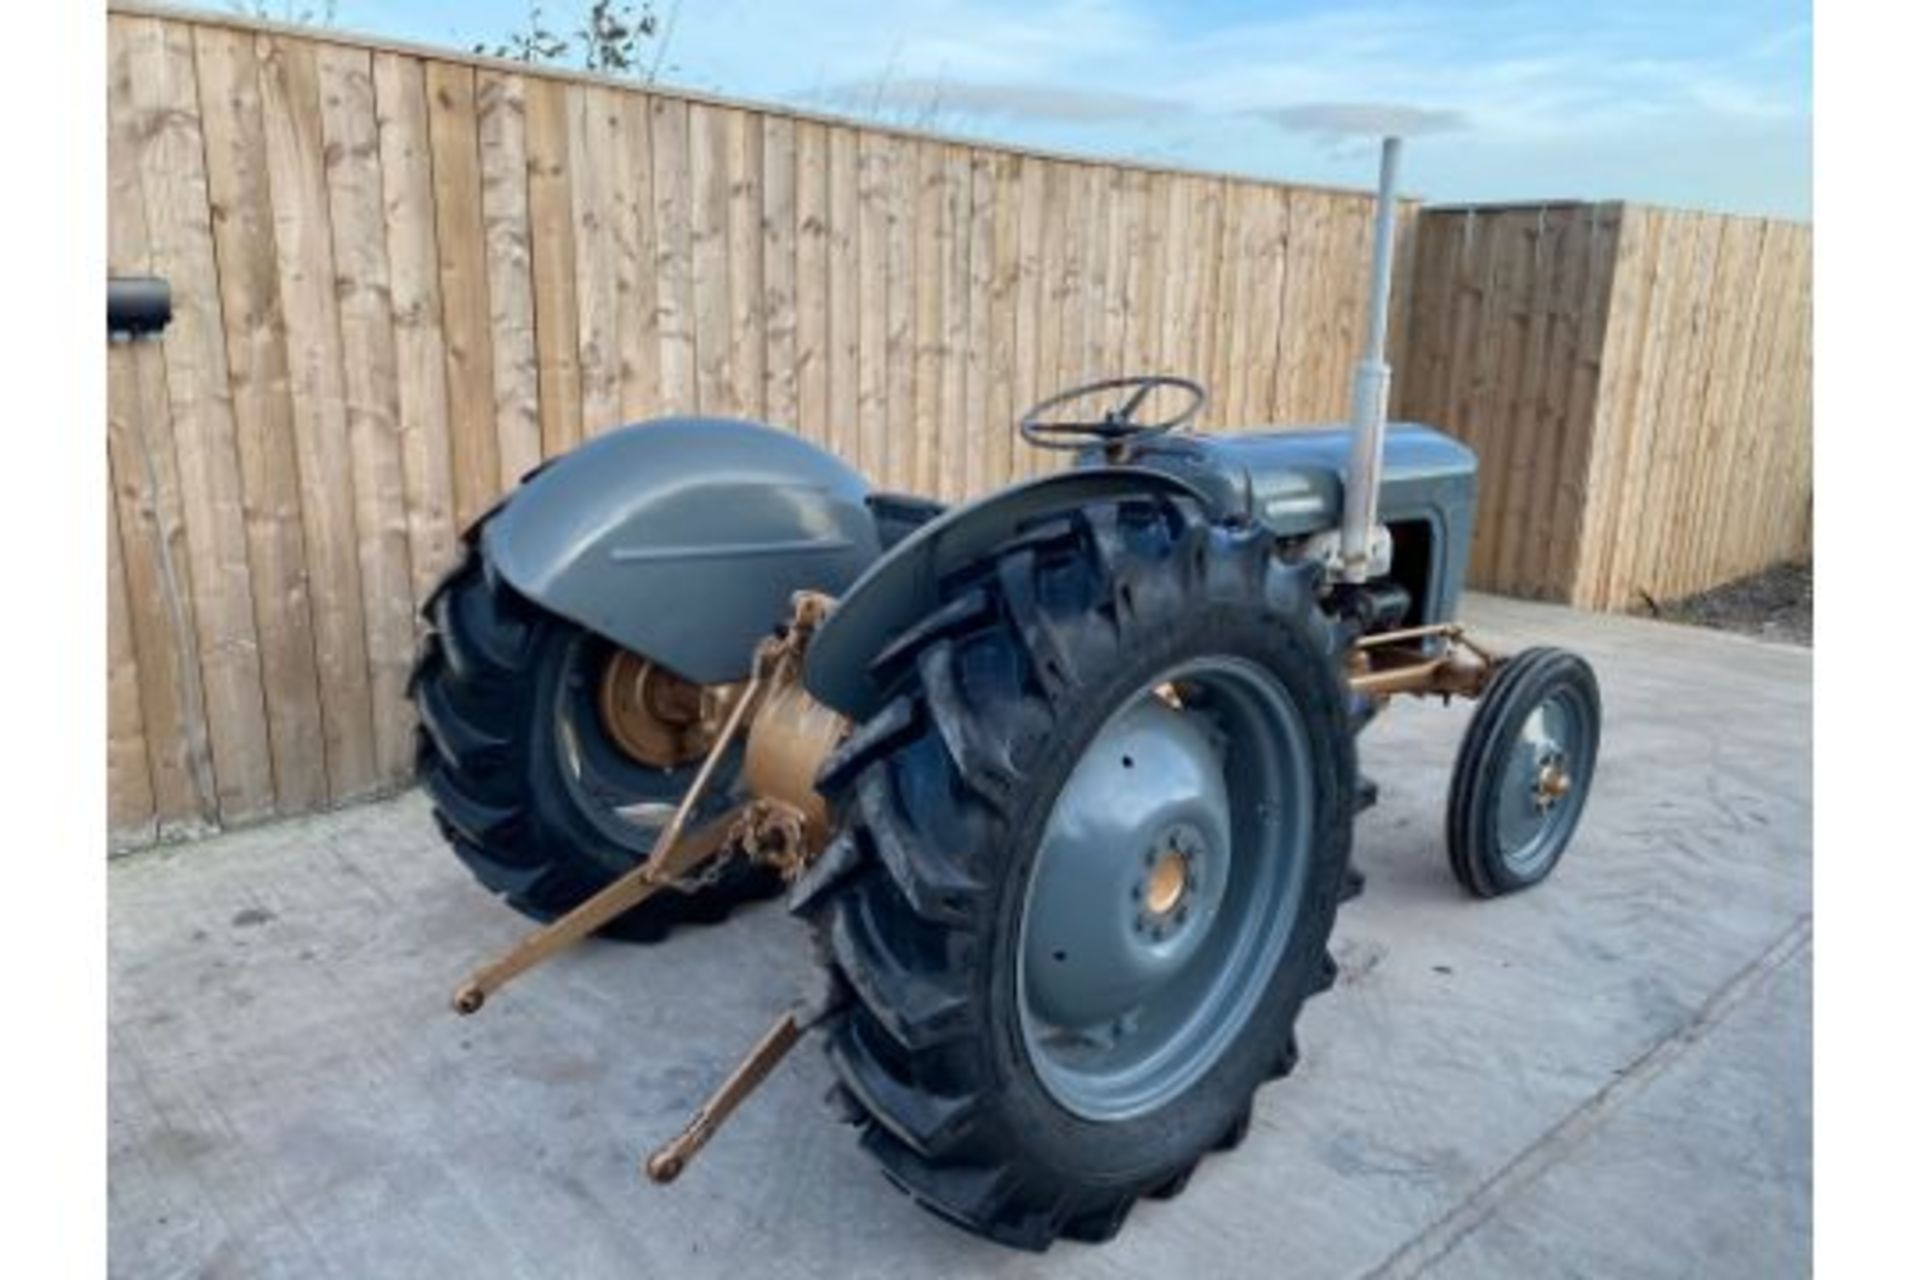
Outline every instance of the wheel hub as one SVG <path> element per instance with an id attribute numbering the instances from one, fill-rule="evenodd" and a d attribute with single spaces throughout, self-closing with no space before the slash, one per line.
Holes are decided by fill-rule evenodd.
<path id="1" fill-rule="evenodd" d="M 599 718 L 608 737 L 627 757 L 655 768 L 672 769 L 703 758 L 716 736 L 734 686 L 701 686 L 687 680 L 634 652 L 618 649 L 607 660 L 601 674 L 597 699 Z"/>
<path id="2" fill-rule="evenodd" d="M 1187 894 L 1189 879 L 1187 856 L 1176 847 L 1170 847 L 1155 858 L 1151 863 L 1143 889 L 1145 908 L 1142 918 L 1143 922 L 1150 917 L 1160 920 L 1171 918 Z"/>
<path id="3" fill-rule="evenodd" d="M 1547 833 L 1557 825 L 1563 805 L 1579 788 L 1580 776 L 1571 744 L 1577 740 L 1577 727 L 1570 709 L 1560 699 L 1548 699 L 1528 713 L 1511 745 L 1499 787 L 1497 829 L 1508 860 L 1524 866 L 1545 844 Z"/>
<path id="4" fill-rule="evenodd" d="M 1543 813 L 1555 807 L 1572 788 L 1573 779 L 1565 764 L 1564 759 L 1556 753 L 1545 761 L 1539 768 L 1534 789 L 1536 808 Z"/>
<path id="5" fill-rule="evenodd" d="M 1033 1002 L 1043 1017 L 1063 1027 L 1098 1028 L 1114 1022 L 1185 965 L 1204 940 L 1230 865 L 1229 809 L 1221 759 L 1203 721 L 1147 697 L 1128 710 L 1097 738 L 1061 792 L 1043 842 L 1025 948 Z"/>
<path id="6" fill-rule="evenodd" d="M 1314 811 L 1308 730 L 1297 707 L 1275 675 L 1242 658 L 1222 655 L 1189 660 L 1124 703 L 1087 745 L 1055 799 L 1026 884 L 1016 976 L 1023 1042 L 1042 1084 L 1056 1101 L 1077 1116 L 1104 1121 L 1144 1114 L 1191 1087 L 1243 1031 L 1283 954 L 1301 907 Z"/>

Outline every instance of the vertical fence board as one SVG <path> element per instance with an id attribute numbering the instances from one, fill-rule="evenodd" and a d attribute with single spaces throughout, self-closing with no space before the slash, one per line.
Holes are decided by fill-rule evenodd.
<path id="1" fill-rule="evenodd" d="M 1724 224 L 1708 310 L 1710 329 L 1702 344 L 1706 352 L 1702 397 L 1678 500 L 1673 505 L 1673 579 L 1680 587 L 1698 576 L 1713 533 L 1713 522 L 1703 509 L 1721 505 L 1717 498 L 1729 481 L 1739 425 L 1730 410 L 1733 393 L 1747 381 L 1748 336 L 1761 304 L 1757 288 L 1766 223 L 1743 220 Z"/>
<path id="2" fill-rule="evenodd" d="M 1087 266 L 1090 226 L 1088 211 L 1091 168 L 1083 163 L 1060 167 L 1060 192 L 1056 215 L 1060 228 L 1057 256 L 1054 260 L 1050 300 L 1058 335 L 1047 391 L 1061 390 L 1087 382 L 1089 375 L 1085 360 Z"/>
<path id="3" fill-rule="evenodd" d="M 798 155 L 795 121 L 771 115 L 764 120 L 762 139 L 762 216 L 759 243 L 764 300 L 764 414 L 768 420 L 787 429 L 804 431 L 799 410 L 799 365 L 796 284 L 798 271 L 797 212 Z"/>
<path id="4" fill-rule="evenodd" d="M 828 412 L 826 443 L 841 458 L 857 463 L 864 412 L 864 384 L 861 371 L 864 326 L 861 302 L 866 273 L 860 268 L 863 170 L 858 134 L 852 129 L 836 126 L 828 128 L 828 218 L 826 235 L 827 281 L 827 390 Z"/>
<path id="5" fill-rule="evenodd" d="M 1220 414 L 1228 422 L 1249 422 L 1249 388 L 1258 362 L 1253 358 L 1257 336 L 1253 320 L 1260 232 L 1253 213 L 1256 188 L 1248 184 L 1230 183 L 1225 194 L 1225 217 L 1228 227 L 1220 287 L 1221 304 L 1226 313 L 1217 350 L 1219 376 L 1214 384 Z"/>
<path id="6" fill-rule="evenodd" d="M 698 407 L 701 414 L 730 415 L 738 412 L 733 398 L 731 317 L 733 300 L 729 278 L 728 229 L 729 204 L 727 128 L 718 108 L 697 102 L 689 107 L 690 213 Z"/>
<path id="7" fill-rule="evenodd" d="M 1099 312 L 1097 322 L 1099 345 L 1093 357 L 1094 367 L 1104 376 L 1111 376 L 1113 371 L 1139 372 L 1125 367 L 1126 319 L 1127 250 L 1132 231 L 1133 206 L 1128 200 L 1127 174 L 1117 167 L 1107 166 L 1103 169 L 1102 200 L 1106 208 L 1103 239 L 1104 257 L 1101 279 Z"/>
<path id="8" fill-rule="evenodd" d="M 663 408 L 670 413 L 692 413 L 698 408 L 698 383 L 694 309 L 688 103 L 655 96 L 650 112 L 656 246 L 657 308 L 660 348 L 660 394 Z"/>
<path id="9" fill-rule="evenodd" d="M 1019 158 L 996 153 L 991 160 L 993 194 L 990 274 L 987 303 L 985 439 L 969 456 L 978 456 L 983 464 L 978 474 L 969 474 L 969 493 L 982 494 L 1014 473 L 1016 414 L 1026 406 L 1017 404 L 1017 315 L 1020 233 L 1020 193 Z"/>
<path id="10" fill-rule="evenodd" d="M 485 234 L 475 112 L 475 74 L 470 67 L 431 61 L 425 67 L 437 245 L 439 253 L 450 450 L 456 527 L 464 531 L 491 505 L 501 486 L 501 473 L 495 412 Z"/>
<path id="11" fill-rule="evenodd" d="M 1137 251 L 1139 261 L 1130 269 L 1128 290 L 1132 308 L 1126 325 L 1130 367 L 1146 373 L 1167 372 L 1162 343 L 1163 326 L 1161 320 L 1165 310 L 1165 232 L 1170 196 L 1170 184 L 1140 176 L 1134 195 L 1143 229 Z"/>
<path id="12" fill-rule="evenodd" d="M 903 469 L 909 491 L 935 496 L 937 487 L 938 443 L 941 415 L 943 307 L 948 278 L 945 258 L 951 255 L 952 229 L 946 222 L 946 172 L 939 146 L 923 143 L 912 149 L 914 160 L 914 202 L 912 350 L 912 396 L 910 413 L 904 416 L 895 410 L 893 425 L 897 428 L 905 418 Z"/>
<path id="13" fill-rule="evenodd" d="M 666 412 L 661 389 L 661 355 L 659 283 L 653 266 L 657 260 L 658 231 L 653 186 L 651 114 L 645 96 L 624 93 L 619 100 L 621 142 L 613 167 L 617 202 L 615 232 L 617 330 L 619 335 L 620 421 L 628 424 Z"/>
<path id="14" fill-rule="evenodd" d="M 1525 292 L 1514 299 L 1514 306 L 1524 309 L 1514 318 L 1516 358 L 1505 415 L 1506 444 L 1502 479 L 1503 491 L 1499 510 L 1487 512 L 1492 538 L 1489 581 L 1496 590 L 1521 594 L 1519 563 L 1528 544 L 1549 533 L 1551 514 L 1529 510 L 1536 473 L 1543 470 L 1542 455 L 1552 456 L 1552 421 L 1544 410 L 1548 344 L 1557 288 L 1564 288 L 1567 211 L 1542 208 L 1522 231 L 1522 253 L 1528 262 Z"/>
<path id="15" fill-rule="evenodd" d="M 1194 302 L 1195 345 L 1189 367 L 1201 381 L 1215 387 L 1222 387 L 1226 371 L 1220 353 L 1226 337 L 1227 318 L 1223 313 L 1223 281 L 1227 278 L 1224 266 L 1226 237 L 1224 229 L 1226 181 L 1219 179 L 1196 179 L 1199 223 L 1195 242 L 1188 249 L 1196 258 L 1194 277 L 1197 290 Z M 1201 421 L 1218 429 L 1230 428 L 1234 421 L 1224 416 L 1218 403 Z"/>
<path id="16" fill-rule="evenodd" d="M 156 821 L 161 833 L 191 830 L 217 822 L 218 814 L 207 734 L 177 471 L 170 439 L 164 366 L 157 348 L 140 346 L 108 352 L 108 458 L 121 541 L 129 626 L 138 672 L 138 688 Z"/>
<path id="17" fill-rule="evenodd" d="M 1042 396 L 1042 352 L 1047 342 L 1042 322 L 1043 257 L 1045 205 L 1045 166 L 1033 157 L 1017 157 L 1019 192 L 1015 305 L 1014 413 L 1022 414 Z M 1013 443 L 1013 476 L 1018 477 L 1034 474 L 1040 467 L 1039 453 L 1022 437 Z"/>
<path id="18" fill-rule="evenodd" d="M 423 70 L 416 59 L 376 52 L 373 67 L 395 350 L 396 401 L 414 606 L 424 605 L 436 582 L 453 564 L 455 537 L 446 376 L 447 364 L 439 280 L 439 257 L 434 219 L 426 213 L 434 196 Z"/>
<path id="19" fill-rule="evenodd" d="M 193 600 L 206 728 L 219 814 L 226 819 L 242 818 L 271 812 L 274 797 L 240 477 L 218 288 L 197 288 L 176 292 L 173 321 L 162 346 Z M 141 20 L 115 26 L 127 39 L 137 158 L 151 268 L 170 280 L 214 283 L 215 265 L 191 30 L 178 24 Z"/>
<path id="20" fill-rule="evenodd" d="M 1072 170 L 1068 165 L 1043 168 L 1037 175 L 1041 193 L 1039 250 L 1035 264 L 1037 280 L 1037 313 L 1034 321 L 1037 384 L 1023 401 L 1027 406 L 1067 386 L 1071 375 L 1062 366 L 1064 304 L 1069 278 L 1067 239 L 1072 212 L 1071 202 Z"/>
<path id="21" fill-rule="evenodd" d="M 886 415 L 881 424 L 883 438 L 882 463 L 873 472 L 889 487 L 907 490 L 913 486 L 912 449 L 902 437 L 907 429 L 904 421 L 912 402 L 913 363 L 912 356 L 914 298 L 918 283 L 912 273 L 914 221 L 913 179 L 915 150 L 936 144 L 891 136 L 884 138 L 885 257 L 882 274 L 887 324 L 883 356 Z"/>
<path id="22" fill-rule="evenodd" d="M 762 116 L 758 113 L 734 110 L 724 113 L 726 210 L 725 233 L 728 290 L 729 398 L 733 413 L 752 419 L 765 418 L 764 255 L 762 241 L 764 216 Z"/>
<path id="23" fill-rule="evenodd" d="M 620 198 L 613 181 L 616 157 L 623 142 L 619 101 L 612 91 L 599 86 L 576 85 L 569 88 L 569 160 L 572 202 L 583 435 L 593 437 L 619 424 L 621 404 L 620 340 L 618 303 L 618 248 L 615 233 Z"/>
<path id="24" fill-rule="evenodd" d="M 579 314 L 575 290 L 576 257 L 571 173 L 572 169 L 567 86 L 538 78 L 527 85 L 525 128 L 528 221 L 531 234 L 529 262 L 533 302 L 540 446 L 543 457 L 563 453 L 579 442 L 582 432 Z"/>
<path id="25" fill-rule="evenodd" d="M 1317 193 L 1294 191 L 1286 194 L 1288 235 L 1283 256 L 1284 281 L 1279 302 L 1280 316 L 1278 347 L 1272 377 L 1271 402 L 1276 419 L 1298 413 L 1311 399 L 1307 386 L 1313 344 L 1320 339 L 1312 330 L 1316 296 L 1316 282 L 1323 269 L 1316 256 L 1325 214 L 1322 201 Z"/>
<path id="26" fill-rule="evenodd" d="M 1646 526 L 1646 494 L 1654 481 L 1653 468 L 1663 394 L 1680 382 L 1675 368 L 1685 357 L 1685 348 L 1675 339 L 1684 324 L 1687 278 L 1695 227 L 1677 212 L 1656 211 L 1647 222 L 1654 252 L 1647 327 L 1640 339 L 1639 366 L 1631 424 L 1625 444 L 1623 481 L 1614 517 L 1616 524 L 1608 600 L 1616 603 L 1631 600 L 1639 575 L 1644 551 L 1650 540 Z"/>
<path id="27" fill-rule="evenodd" d="M 294 443 L 286 328 L 281 308 L 265 132 L 252 38 L 232 31 L 195 31 L 204 149 L 242 489 L 244 495 L 249 558 L 276 807 L 289 813 L 315 808 L 328 798 L 324 735 L 302 519 L 301 483 Z"/>
<path id="28" fill-rule="evenodd" d="M 833 441 L 831 385 L 832 339 L 830 293 L 832 286 L 831 238 L 833 234 L 830 188 L 830 141 L 827 126 L 805 120 L 796 126 L 794 138 L 794 274 L 791 285 L 794 314 L 793 369 L 795 415 L 800 430 L 809 439 L 832 448 Z M 769 351 L 770 378 L 777 356 Z"/>
<path id="29" fill-rule="evenodd" d="M 888 322 L 886 307 L 888 165 L 889 155 L 884 137 L 863 130 L 849 139 L 857 148 L 855 164 L 857 213 L 856 248 L 857 292 L 853 305 L 858 327 L 857 400 L 857 437 L 848 460 L 868 475 L 885 482 L 888 378 L 886 373 Z"/>
<path id="30" fill-rule="evenodd" d="M 932 452 L 938 456 L 935 465 L 925 469 L 931 481 L 930 493 L 950 503 L 961 496 L 970 434 L 983 428 L 966 414 L 966 379 L 970 337 L 969 318 L 971 284 L 969 220 L 972 212 L 972 168 L 966 149 L 950 145 L 942 147 L 944 178 L 941 219 L 945 242 L 940 256 L 944 273 L 937 352 L 940 378 Z"/>
<path id="31" fill-rule="evenodd" d="M 330 795 L 337 800 L 369 792 L 379 784 L 369 675 L 366 616 L 356 522 L 353 464 L 348 437 L 346 394 L 315 48 L 302 42 L 262 36 L 257 42 L 280 290 L 288 337 L 294 435 L 303 492 L 302 505 Z"/>
<path id="32" fill-rule="evenodd" d="M 414 645 L 403 470 L 397 429 L 396 370 L 370 54 L 334 46 L 320 51 L 318 70 L 334 270 L 360 582 L 363 604 L 377 780 L 381 786 L 396 785 L 411 775 L 413 754 L 413 719 L 404 697 Z"/>
<path id="33" fill-rule="evenodd" d="M 1583 215 L 1584 259 L 1574 336 L 1567 354 L 1564 419 L 1561 446 L 1551 490 L 1539 500 L 1553 511 L 1553 526 L 1544 558 L 1530 578 L 1540 595 L 1557 600 L 1573 600 L 1578 594 L 1582 535 L 1587 511 L 1595 499 L 1593 472 L 1595 431 L 1609 324 L 1615 265 L 1619 255 L 1622 210 L 1618 204 L 1588 206 Z"/>
<path id="34" fill-rule="evenodd" d="M 1604 607 L 1608 596 L 1620 496 L 1623 487 L 1631 403 L 1639 375 L 1640 340 L 1650 308 L 1650 265 L 1654 248 L 1647 210 L 1624 209 L 1608 304 L 1609 334 L 1590 428 L 1589 499 L 1582 518 L 1580 567 L 1574 582 L 1574 603 L 1585 607 Z"/>
<path id="35" fill-rule="evenodd" d="M 973 149 L 966 152 L 967 194 L 959 225 L 967 239 L 965 276 L 967 295 L 964 311 L 964 330 L 959 340 L 963 354 L 957 362 L 962 390 L 955 421 L 946 424 L 949 439 L 943 455 L 954 460 L 957 468 L 947 477 L 952 498 L 979 496 L 988 490 L 986 477 L 995 443 L 1010 427 L 1003 419 L 995 419 L 990 412 L 989 356 L 995 272 L 996 190 L 994 157 Z"/>
<path id="36" fill-rule="evenodd" d="M 542 449 L 539 373 L 531 264 L 526 87 L 524 77 L 487 70 L 476 77 L 475 106 L 480 163 L 482 220 L 485 238 L 492 359 L 494 415 L 502 483 L 509 486 L 539 463 Z"/>
<path id="37" fill-rule="evenodd" d="M 147 755 L 148 747 L 142 716 L 137 658 L 132 637 L 121 552 L 117 506 L 110 492 L 106 506 L 107 530 L 107 645 L 106 690 L 107 712 L 106 761 L 108 831 L 114 843 L 138 844 L 152 837 L 156 811 Z"/>
<path id="38" fill-rule="evenodd" d="M 1079 299 L 1073 303 L 1081 312 L 1081 376 L 1087 380 L 1111 377 L 1114 364 L 1106 343 L 1106 321 L 1108 317 L 1108 281 L 1114 248 L 1114 201 L 1110 193 L 1114 171 L 1110 165 L 1088 165 L 1087 170 L 1087 262 Z"/>

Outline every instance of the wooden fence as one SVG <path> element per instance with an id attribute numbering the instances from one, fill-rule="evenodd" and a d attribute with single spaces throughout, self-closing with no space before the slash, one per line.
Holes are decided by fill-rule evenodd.
<path id="1" fill-rule="evenodd" d="M 110 347 L 109 824 L 119 842 L 337 803 L 403 783 L 410 769 L 412 722 L 402 692 L 416 637 L 415 609 L 453 554 L 457 533 L 537 461 L 617 423 L 674 411 L 768 418 L 829 446 L 882 484 L 953 498 L 994 488 L 1040 464 L 1010 432 L 1017 411 L 1052 390 L 1118 370 L 1191 372 L 1212 386 L 1211 423 L 1332 420 L 1341 416 L 1362 317 L 1371 200 L 1367 195 L 1028 154 L 366 42 L 118 7 L 109 17 L 110 271 L 167 277 L 177 312 L 164 341 Z"/>
<path id="2" fill-rule="evenodd" d="M 1340 420 L 1363 316 L 1370 196 L 1020 152 L 408 48 L 116 5 L 109 19 L 109 270 L 168 278 L 177 311 L 164 340 L 109 347 L 109 824 L 116 844 L 321 807 L 402 785 L 410 771 L 413 725 L 403 693 L 423 598 L 453 556 L 458 532 L 535 463 L 617 423 L 672 412 L 743 415 L 783 424 L 839 453 L 883 485 L 956 498 L 992 489 L 1042 464 L 1010 431 L 1018 410 L 1053 390 L 1118 370 L 1192 373 L 1215 397 L 1201 426 Z M 1408 220 L 1395 285 L 1396 411 L 1461 435 L 1481 453 L 1483 484 L 1471 580 L 1485 588 L 1615 610 L 1708 586 L 1810 549 L 1810 228 L 1616 204 L 1424 210 Z"/>
<path id="3" fill-rule="evenodd" d="M 1610 203 L 1423 210 L 1412 277 L 1401 282 L 1413 299 L 1399 382 L 1399 412 L 1458 434 L 1481 454 L 1481 492 L 1470 580 L 1485 589 L 1616 611 L 1673 599 L 1811 551 L 1811 227 L 1800 224 Z"/>

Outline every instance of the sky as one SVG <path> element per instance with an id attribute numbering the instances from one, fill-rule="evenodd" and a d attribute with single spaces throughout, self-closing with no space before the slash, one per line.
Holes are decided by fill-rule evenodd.
<path id="1" fill-rule="evenodd" d="M 656 0 L 655 10 L 672 23 L 659 74 L 665 84 L 1025 146 L 1296 181 L 1368 188 L 1375 178 L 1371 135 L 1389 123 L 1409 133 L 1402 189 L 1434 203 L 1618 198 L 1746 214 L 1811 217 L 1811 0 L 1618 0 L 1593 7 L 1570 0 L 1522 2 L 1256 0 L 806 0 Z M 333 24 L 350 31 L 465 49 L 526 25 L 527 0 L 336 0 Z M 563 26 L 588 0 L 543 0 L 548 26 Z M 313 7 L 324 0 L 266 0 L 268 9 Z"/>

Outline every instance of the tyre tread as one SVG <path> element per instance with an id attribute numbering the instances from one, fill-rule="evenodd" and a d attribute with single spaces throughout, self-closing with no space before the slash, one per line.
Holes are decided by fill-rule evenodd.
<path id="1" fill-rule="evenodd" d="M 544 652 L 577 630 L 519 597 L 486 560 L 484 539 L 469 533 L 462 558 L 435 589 L 421 611 L 429 625 L 407 685 L 418 719 L 416 776 L 432 803 L 436 821 L 453 850 L 479 883 L 528 916 L 544 921 L 562 914 L 608 883 L 616 873 L 607 855 L 593 856 L 579 821 L 568 822 L 559 783 L 536 766 L 531 741 Z M 777 892 L 777 883 L 756 868 L 731 865 L 712 884 L 696 893 L 665 893 L 614 921 L 604 932 L 626 940 L 655 941 L 676 924 L 717 922 L 739 902 Z"/>
<path id="2" fill-rule="evenodd" d="M 1098 1242 L 1116 1234 L 1139 1196 L 1170 1197 L 1185 1187 L 1201 1154 L 1239 1144 L 1251 1124 L 1251 1098 L 1175 1169 L 1147 1170 L 1131 1185 L 1062 1186 L 1059 1176 L 1022 1163 L 1019 1135 L 1003 1131 L 988 1100 L 993 1087 L 968 1057 L 984 1029 L 969 976 L 977 967 L 980 903 L 990 871 L 954 851 L 978 845 L 951 824 L 995 830 L 1019 798 L 1027 740 L 1041 741 L 1093 670 L 1123 654 L 1129 633 L 1163 625 L 1205 600 L 1262 599 L 1295 619 L 1303 656 L 1331 665 L 1332 643 L 1312 630 L 1321 624 L 1311 591 L 1283 582 L 1275 589 L 1269 534 L 1208 523 L 1192 503 L 1144 496 L 1099 503 L 1022 532 L 950 585 L 956 600 L 895 641 L 873 668 L 893 673 L 894 698 L 851 734 L 821 773 L 820 789 L 842 807 L 843 828 L 817 882 L 801 881 L 791 904 L 812 926 L 849 1002 L 829 1033 L 829 1055 L 866 1147 L 892 1182 L 933 1212 L 975 1233 L 1019 1248 L 1043 1249 L 1058 1237 Z M 1354 782 L 1349 739 L 1347 743 L 1334 824 L 1350 825 Z M 1329 925 L 1348 866 L 1343 836 L 1340 873 L 1311 897 Z M 1297 1043 L 1289 1033 L 1265 1075 L 1285 1077 L 1298 1061 Z M 1328 674 L 1324 723 L 1346 724 L 1337 682 Z M 977 680 L 971 654 L 1011 652 L 1019 679 L 996 657 Z M 1302 999 L 1332 985 L 1329 959 L 1301 988 Z M 940 818 L 942 803 L 958 807 L 935 839 L 918 824 Z M 909 761 L 923 772 L 909 795 L 895 772 Z"/>

